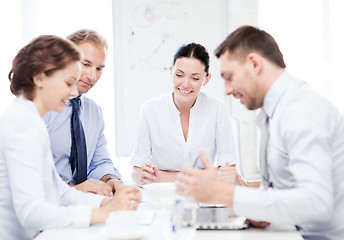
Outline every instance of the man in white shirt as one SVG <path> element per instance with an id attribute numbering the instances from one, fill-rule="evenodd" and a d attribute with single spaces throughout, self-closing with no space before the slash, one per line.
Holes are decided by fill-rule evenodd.
<path id="1" fill-rule="evenodd" d="M 335 240 L 344 239 L 344 118 L 333 105 L 320 95 L 312 91 L 306 83 L 294 78 L 286 72 L 283 57 L 274 38 L 264 31 L 250 26 L 242 26 L 227 37 L 214 52 L 221 60 L 221 75 L 225 79 L 226 93 L 240 99 L 241 103 L 251 110 L 261 108 L 266 114 L 269 133 L 267 152 L 265 160 L 266 164 L 267 180 L 270 184 L 268 187 L 252 188 L 225 183 L 218 175 L 216 171 L 205 157 L 201 156 L 206 170 L 184 169 L 179 179 L 178 192 L 183 195 L 193 195 L 197 201 L 204 202 L 225 204 L 232 207 L 235 213 L 257 221 L 262 221 L 262 226 L 267 226 L 269 222 L 296 226 L 305 239 L 326 239 Z"/>

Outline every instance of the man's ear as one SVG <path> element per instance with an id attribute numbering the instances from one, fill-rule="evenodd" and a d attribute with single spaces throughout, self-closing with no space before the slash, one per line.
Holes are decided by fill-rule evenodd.
<path id="1" fill-rule="evenodd" d="M 38 74 L 34 76 L 33 75 L 33 80 L 34 84 L 38 87 L 42 87 L 43 85 L 43 80 L 45 76 L 46 75 L 42 72 Z"/>
<path id="2" fill-rule="evenodd" d="M 209 73 L 205 80 L 203 84 L 201 85 L 206 86 L 208 84 L 211 77 L 211 73 L 210 75 Z"/>
<path id="3" fill-rule="evenodd" d="M 263 65 L 263 61 L 262 56 L 256 53 L 249 53 L 247 57 L 247 60 L 250 65 L 250 66 L 254 73 L 258 74 L 257 75 L 261 73 Z"/>

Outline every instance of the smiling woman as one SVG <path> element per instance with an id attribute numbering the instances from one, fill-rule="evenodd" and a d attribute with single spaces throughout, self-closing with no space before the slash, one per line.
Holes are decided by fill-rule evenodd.
<path id="1" fill-rule="evenodd" d="M 12 68 L 9 75 L 12 93 L 17 96 L 6 112 L 0 118 L 0 190 L 1 194 L 0 199 L 0 239 L 31 239 L 41 231 L 50 228 L 77 226 L 87 226 L 92 223 L 104 222 L 110 212 L 116 210 L 132 210 L 136 208 L 141 196 L 139 190 L 135 187 L 130 187 L 116 194 L 116 198 L 106 199 L 102 196 L 94 194 L 86 194 L 69 187 L 59 176 L 54 165 L 47 129 L 42 118 L 49 111 L 63 111 L 66 104 L 67 99 L 78 94 L 76 84 L 80 76 L 80 64 L 81 54 L 75 44 L 70 41 L 51 35 L 44 35 L 35 39 L 19 51 L 12 63 Z"/>
<path id="2" fill-rule="evenodd" d="M 192 167 L 203 168 L 202 164 L 197 160 L 201 150 L 218 166 L 223 166 L 226 162 L 232 165 L 236 163 L 236 157 L 232 132 L 228 112 L 225 104 L 217 99 L 201 92 L 201 88 L 207 85 L 211 77 L 209 73 L 209 56 L 207 51 L 201 44 L 191 43 L 180 47 L 174 57 L 171 73 L 173 85 L 173 92 L 159 96 L 149 100 L 142 106 L 136 146 L 130 161 L 133 166 L 133 179 L 140 184 L 155 182 L 170 182 L 175 180 L 178 172 L 185 167 Z"/>

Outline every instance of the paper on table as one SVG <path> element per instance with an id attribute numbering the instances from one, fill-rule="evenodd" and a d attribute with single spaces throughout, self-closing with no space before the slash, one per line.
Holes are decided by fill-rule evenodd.
<path id="1" fill-rule="evenodd" d="M 139 208 L 138 212 L 140 216 L 140 225 L 148 225 L 148 226 L 152 224 L 154 220 L 155 216 L 155 211 L 153 210 L 144 209 L 140 210 Z"/>

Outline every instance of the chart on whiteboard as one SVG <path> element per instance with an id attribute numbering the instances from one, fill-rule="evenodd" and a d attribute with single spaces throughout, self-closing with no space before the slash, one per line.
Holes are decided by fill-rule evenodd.
<path id="1" fill-rule="evenodd" d="M 175 52 L 183 44 L 194 42 L 204 45 L 209 51 L 212 62 L 216 61 L 212 53 L 214 49 L 221 40 L 222 21 L 221 16 L 221 0 L 207 1 L 189 0 L 123 0 L 114 2 L 114 40 L 116 44 L 114 49 L 115 63 L 116 134 L 116 153 L 121 156 L 130 155 L 134 145 L 141 104 L 150 98 L 173 90 L 170 70 Z M 214 94 L 223 95 L 222 85 L 215 79 L 205 91 Z M 210 64 L 213 77 L 218 75 L 218 64 Z M 219 13 L 217 17 L 210 17 L 209 11 Z"/>

